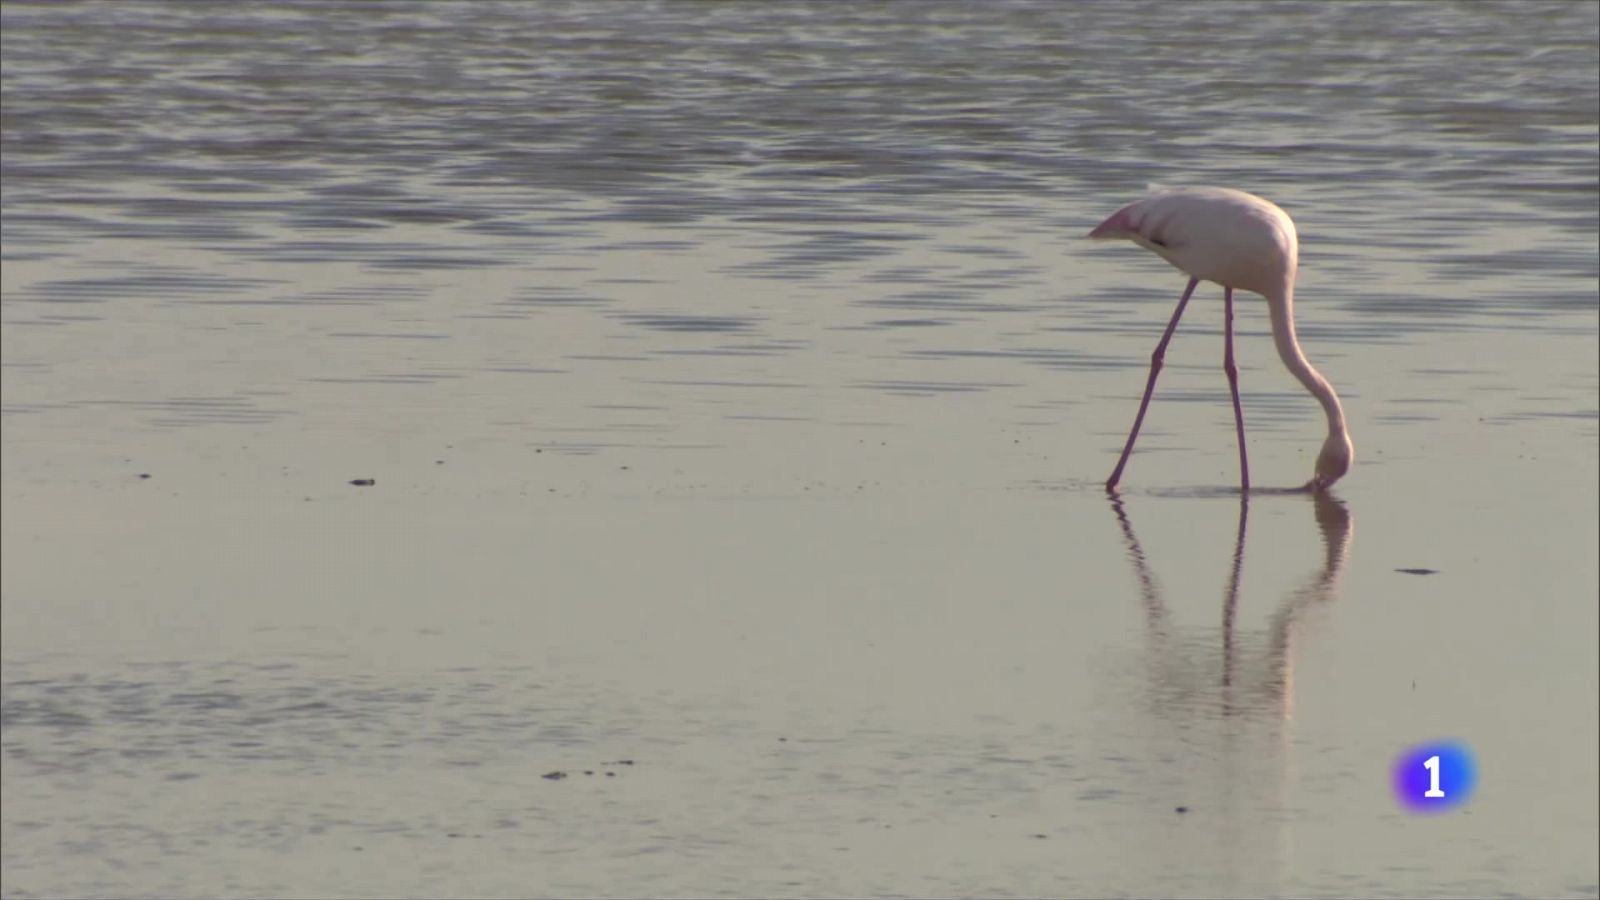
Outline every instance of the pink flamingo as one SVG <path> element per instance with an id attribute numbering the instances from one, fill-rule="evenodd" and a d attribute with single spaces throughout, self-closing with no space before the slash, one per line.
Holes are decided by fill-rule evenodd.
<path id="1" fill-rule="evenodd" d="M 1291 218 L 1275 204 L 1249 193 L 1225 188 L 1199 187 L 1163 191 L 1119 209 L 1087 235 L 1094 239 L 1127 239 L 1154 252 L 1191 277 L 1154 353 L 1143 398 L 1122 454 L 1105 487 L 1114 491 L 1127 463 L 1146 412 L 1167 347 L 1191 294 L 1202 279 L 1224 287 L 1224 368 L 1230 388 L 1238 438 L 1242 492 L 1250 491 L 1243 419 L 1233 349 L 1233 292 L 1236 288 L 1257 293 L 1266 298 L 1275 345 L 1286 367 L 1324 407 L 1329 431 L 1315 464 L 1314 476 L 1301 490 L 1324 491 L 1347 472 L 1354 455 L 1339 398 L 1331 385 L 1305 358 L 1296 337 L 1292 305 L 1297 263 L 1297 233 Z"/>

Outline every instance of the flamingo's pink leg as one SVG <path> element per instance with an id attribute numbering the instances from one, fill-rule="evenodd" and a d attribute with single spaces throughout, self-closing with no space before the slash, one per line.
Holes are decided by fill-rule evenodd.
<path id="1" fill-rule="evenodd" d="M 1225 315 L 1225 353 L 1223 366 L 1229 383 L 1236 425 L 1241 471 L 1241 489 L 1244 494 L 1249 492 L 1249 479 L 1242 408 L 1238 390 L 1238 380 L 1233 347 L 1233 318 L 1232 287 L 1224 287 Z"/>
<path id="2" fill-rule="evenodd" d="M 1150 373 L 1140 406 L 1126 443 L 1118 462 L 1106 485 L 1108 491 L 1115 489 L 1130 456 L 1153 393 L 1158 374 L 1162 367 L 1165 351 L 1174 333 L 1186 305 L 1199 282 L 1199 278 L 1191 278 L 1163 335 L 1152 355 Z"/>

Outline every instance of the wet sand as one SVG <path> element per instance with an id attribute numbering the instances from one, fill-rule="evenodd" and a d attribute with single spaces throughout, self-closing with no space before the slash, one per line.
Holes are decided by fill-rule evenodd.
<path id="1" fill-rule="evenodd" d="M 6 448 L 7 881 L 21 897 L 36 883 L 99 895 L 127 885 L 178 895 L 408 892 L 522 895 L 1145 894 L 1582 894 L 1594 829 L 1594 475 L 1554 444 L 1514 458 L 1519 433 L 1482 426 L 1479 451 L 1504 454 L 1506 476 L 1470 484 L 1469 462 L 1436 461 L 1400 427 L 1357 421 L 1374 452 L 1331 501 L 1266 493 L 1251 499 L 1241 541 L 1240 500 L 1206 470 L 1228 463 L 1227 428 L 1209 429 L 1215 448 L 1140 453 L 1116 504 L 1094 484 L 1115 450 L 1068 428 L 974 429 L 920 397 L 903 407 L 930 412 L 867 441 L 850 428 L 764 424 L 720 450 L 631 448 L 586 454 L 387 445 L 389 457 L 359 462 L 355 446 L 293 456 L 277 446 L 142 448 L 120 466 L 103 450 L 45 460 Z M 1408 744 L 1445 735 L 1464 738 L 1483 760 L 1482 796 L 1458 815 L 1418 821 L 1387 796 L 1388 761 Z M 1255 447 L 1262 470 L 1282 469 L 1293 442 L 1268 439 Z M 69 844 L 87 856 L 69 877 L 51 862 Z"/>
<path id="2" fill-rule="evenodd" d="M 1600 896 L 1597 608 L 1600 530 L 1593 5 L 1282 6 L 1094 4 L 720 5 L 710 29 L 698 4 L 463 4 L 253 9 L 132 3 L 5 5 L 0 377 L 0 894 L 7 896 L 534 896 Z M 1320 410 L 1277 361 L 1260 300 L 1241 297 L 1236 330 L 1254 495 L 1241 505 L 1215 286 L 1200 288 L 1178 333 L 1118 501 L 1103 492 L 1183 277 L 1138 248 L 1092 245 L 1078 236 L 1152 183 L 1229 183 L 1272 197 L 1298 221 L 1303 252 L 1296 305 L 1301 343 L 1345 399 L 1358 461 L 1330 499 L 1298 495 L 1323 436 Z M 1415 743 L 1464 740 L 1481 768 L 1475 799 L 1448 815 L 1412 817 L 1390 795 L 1390 763 Z"/>

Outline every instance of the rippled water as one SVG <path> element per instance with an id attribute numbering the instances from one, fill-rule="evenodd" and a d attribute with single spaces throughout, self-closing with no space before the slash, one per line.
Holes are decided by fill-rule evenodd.
<path id="1" fill-rule="evenodd" d="M 1600 14 L 1592 3 L 301 3 L 7 3 L 1 10 L 4 482 L 5 895 L 1422 895 L 1596 895 L 1596 485 L 1600 295 Z M 1089 246 L 1080 235 L 1152 184 L 1230 184 L 1274 198 L 1300 224 L 1300 338 L 1347 402 L 1359 459 L 1334 506 L 1269 495 L 1238 506 L 1214 287 L 1203 288 L 1178 337 L 1121 505 L 1099 496 L 1182 277 L 1130 247 Z M 1258 479 L 1301 483 L 1319 440 L 1319 412 L 1267 348 L 1265 315 L 1253 301 L 1240 310 L 1242 384 Z M 1370 782 L 1400 745 L 1438 729 L 1481 744 L 1487 775 L 1478 805 L 1430 831 L 1408 824 Z M 1398 636 L 1426 631 L 1443 647 L 1422 655 Z"/>

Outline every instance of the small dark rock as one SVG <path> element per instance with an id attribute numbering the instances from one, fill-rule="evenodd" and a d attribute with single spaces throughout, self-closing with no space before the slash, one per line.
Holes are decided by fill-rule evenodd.
<path id="1" fill-rule="evenodd" d="M 1426 575 L 1437 574 L 1439 570 L 1427 568 L 1398 568 L 1393 571 L 1401 573 L 1415 575 Z"/>
<path id="2" fill-rule="evenodd" d="M 544 773 L 541 777 L 545 779 L 554 781 L 563 779 L 567 777 L 567 773 L 559 770 Z"/>
<path id="3" fill-rule="evenodd" d="M 1186 806 L 1175 806 L 1175 812 L 1181 814 L 1186 814 L 1190 809 Z"/>
<path id="4" fill-rule="evenodd" d="M 1032 838 L 1037 839 L 1046 839 L 1048 836 L 1042 833 L 1036 833 L 1031 835 Z"/>
<path id="5" fill-rule="evenodd" d="M 146 480 L 152 477 L 150 473 L 139 473 L 138 476 L 141 480 Z"/>
<path id="6" fill-rule="evenodd" d="M 358 478 L 350 481 L 349 484 L 356 486 L 371 486 L 375 485 L 375 479 L 371 478 Z"/>
<path id="7" fill-rule="evenodd" d="M 606 777 L 615 777 L 615 772 L 610 771 L 606 771 L 605 774 Z"/>

